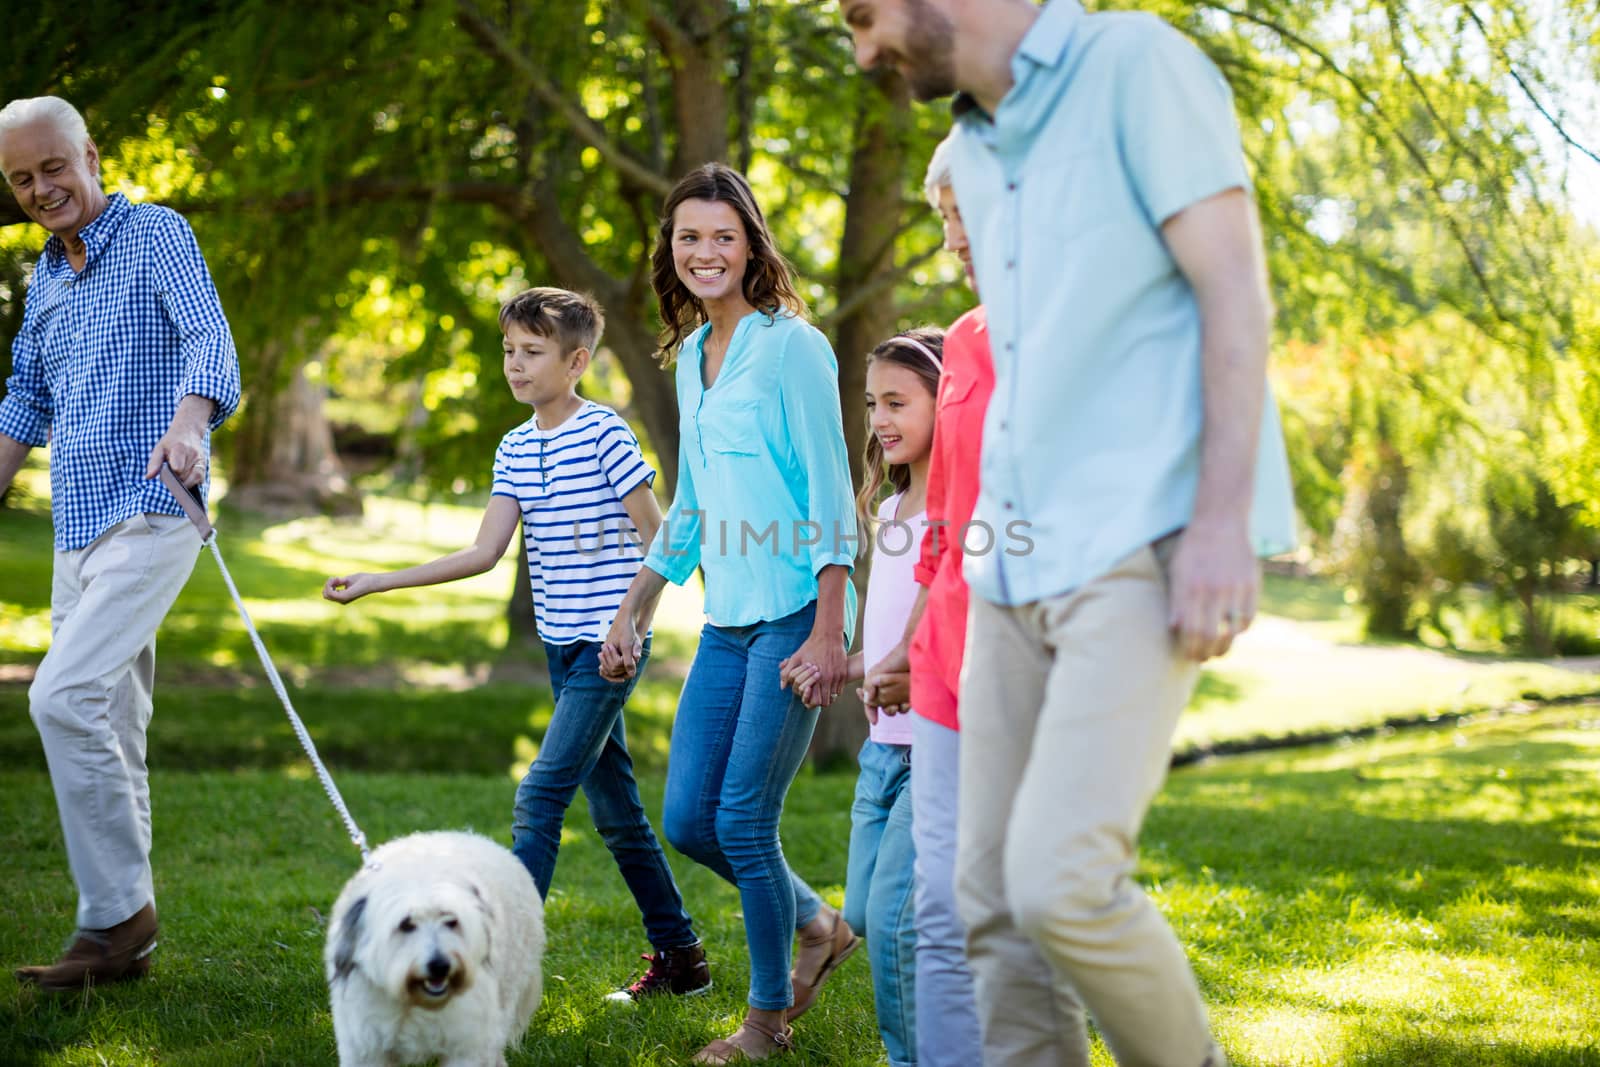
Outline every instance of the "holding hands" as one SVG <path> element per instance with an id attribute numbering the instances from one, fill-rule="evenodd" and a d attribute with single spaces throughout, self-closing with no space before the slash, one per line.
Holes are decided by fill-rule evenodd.
<path id="1" fill-rule="evenodd" d="M 608 681 L 619 683 L 634 677 L 643 654 L 643 646 L 638 634 L 640 630 L 627 612 L 619 612 L 600 651 L 599 660 L 599 673 Z"/>
<path id="2" fill-rule="evenodd" d="M 898 648 L 869 670 L 863 670 L 863 657 L 860 652 L 845 658 L 842 681 L 862 679 L 864 685 L 856 690 L 869 723 L 876 723 L 879 714 L 895 715 L 909 711 L 909 665 L 897 662 L 896 653 L 904 660 L 904 650 Z M 802 658 L 803 648 L 781 664 L 780 679 L 784 688 L 791 688 L 799 694 L 806 707 L 823 707 L 837 699 L 838 691 L 825 687 L 822 666 Z"/>
<path id="3" fill-rule="evenodd" d="M 814 631 L 798 650 L 779 664 L 781 687 L 798 693 L 807 707 L 818 708 L 828 705 L 837 699 L 850 675 L 849 662 L 841 635 L 835 630 L 831 635 Z"/>
<path id="4" fill-rule="evenodd" d="M 865 672 L 864 687 L 860 694 L 867 707 L 869 721 L 875 722 L 877 713 L 896 715 L 910 710 L 909 680 L 910 668 L 908 643 L 903 639 L 876 664 Z"/>

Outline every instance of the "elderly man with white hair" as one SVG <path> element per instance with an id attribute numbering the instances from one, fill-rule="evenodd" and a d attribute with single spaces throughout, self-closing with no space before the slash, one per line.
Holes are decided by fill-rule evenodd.
<path id="1" fill-rule="evenodd" d="M 56 964 L 18 969 L 18 979 L 55 992 L 139 977 L 148 971 L 158 932 L 150 861 L 151 821 L 145 750 L 152 703 L 156 631 L 196 562 L 200 539 L 173 496 L 155 478 L 165 462 L 187 486 L 206 489 L 210 433 L 238 407 L 240 384 L 235 346 L 211 278 L 188 224 L 174 211 L 102 191 L 99 154 L 77 109 L 57 97 L 14 100 L 0 110 L 0 169 L 23 212 L 51 233 L 32 276 L 0 412 L 0 493 L 10 486 L 30 448 L 49 444 L 55 550 L 52 589 L 52 642 L 30 689 L 30 711 L 44 746 L 78 897 L 77 934 Z"/>

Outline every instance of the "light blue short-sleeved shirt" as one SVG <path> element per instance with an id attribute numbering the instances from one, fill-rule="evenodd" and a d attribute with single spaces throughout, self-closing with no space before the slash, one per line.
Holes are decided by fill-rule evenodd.
<path id="1" fill-rule="evenodd" d="M 1149 14 L 1085 14 L 1077 0 L 1053 0 L 1042 11 L 1011 61 L 1015 82 L 991 119 L 968 98 L 959 99 L 951 179 L 973 249 L 978 285 L 986 306 L 997 377 L 982 448 L 981 491 L 974 518 L 996 531 L 1026 529 L 1025 538 L 997 536 L 994 550 L 967 558 L 963 568 L 972 590 L 991 602 L 1016 605 L 1071 591 L 1105 572 L 1136 548 L 1186 525 L 1192 513 L 1198 478 L 1203 414 L 1200 317 L 1194 295 L 1161 238 L 1160 225 L 1183 208 L 1230 188 L 1250 188 L 1229 88 L 1211 62 L 1177 31 Z M 1292 491 L 1276 404 L 1269 393 L 1263 409 L 1251 518 L 1252 544 L 1263 555 L 1287 551 L 1295 544 Z"/>
<path id="2" fill-rule="evenodd" d="M 791 615 L 818 597 L 818 573 L 829 564 L 852 568 L 859 544 L 850 472 L 843 430 L 836 357 L 823 334 L 800 317 L 753 312 L 739 321 L 717 378 L 709 390 L 702 386 L 703 347 L 709 323 L 689 335 L 679 350 L 676 374 L 680 438 L 677 492 L 644 564 L 674 583 L 683 584 L 699 565 L 704 567 L 707 617 L 716 626 L 742 626 Z M 853 632 L 855 605 L 854 587 L 847 581 L 846 632 Z"/>

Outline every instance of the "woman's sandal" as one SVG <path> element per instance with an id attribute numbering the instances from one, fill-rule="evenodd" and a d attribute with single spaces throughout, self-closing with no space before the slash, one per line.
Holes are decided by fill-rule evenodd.
<path id="1" fill-rule="evenodd" d="M 831 913 L 834 922 L 826 935 L 811 937 L 801 934 L 794 968 L 791 976 L 793 1003 L 786 1013 L 786 1021 L 793 1022 L 812 1007 L 824 982 L 838 966 L 854 952 L 860 943 L 860 939 L 838 911 L 824 905 L 825 912 Z M 809 973 L 814 975 L 809 978 L 803 977 Z"/>
<path id="2" fill-rule="evenodd" d="M 791 1051 L 793 1047 L 793 1030 L 785 1024 L 780 1030 L 773 1030 L 747 1017 L 731 1036 L 712 1041 L 698 1052 L 691 1062 L 695 1064 L 716 1065 L 764 1060 Z"/>

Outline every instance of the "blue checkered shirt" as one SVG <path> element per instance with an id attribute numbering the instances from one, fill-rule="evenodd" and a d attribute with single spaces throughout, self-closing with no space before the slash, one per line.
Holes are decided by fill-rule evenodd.
<path id="1" fill-rule="evenodd" d="M 22 325 L 13 343 L 13 368 L 0 409 L 0 432 L 29 447 L 49 444 L 55 545 L 63 551 L 86 547 L 109 528 L 140 513 L 183 514 L 179 504 L 158 481 L 144 478 L 149 454 L 168 428 L 182 398 L 193 393 L 216 402 L 209 429 L 216 429 L 239 406 L 240 380 L 236 349 L 213 282 L 189 225 L 179 214 L 161 206 L 131 203 L 114 193 L 104 211 L 79 233 L 88 254 L 83 271 L 73 271 L 59 237 L 48 240 L 28 289 Z"/>

